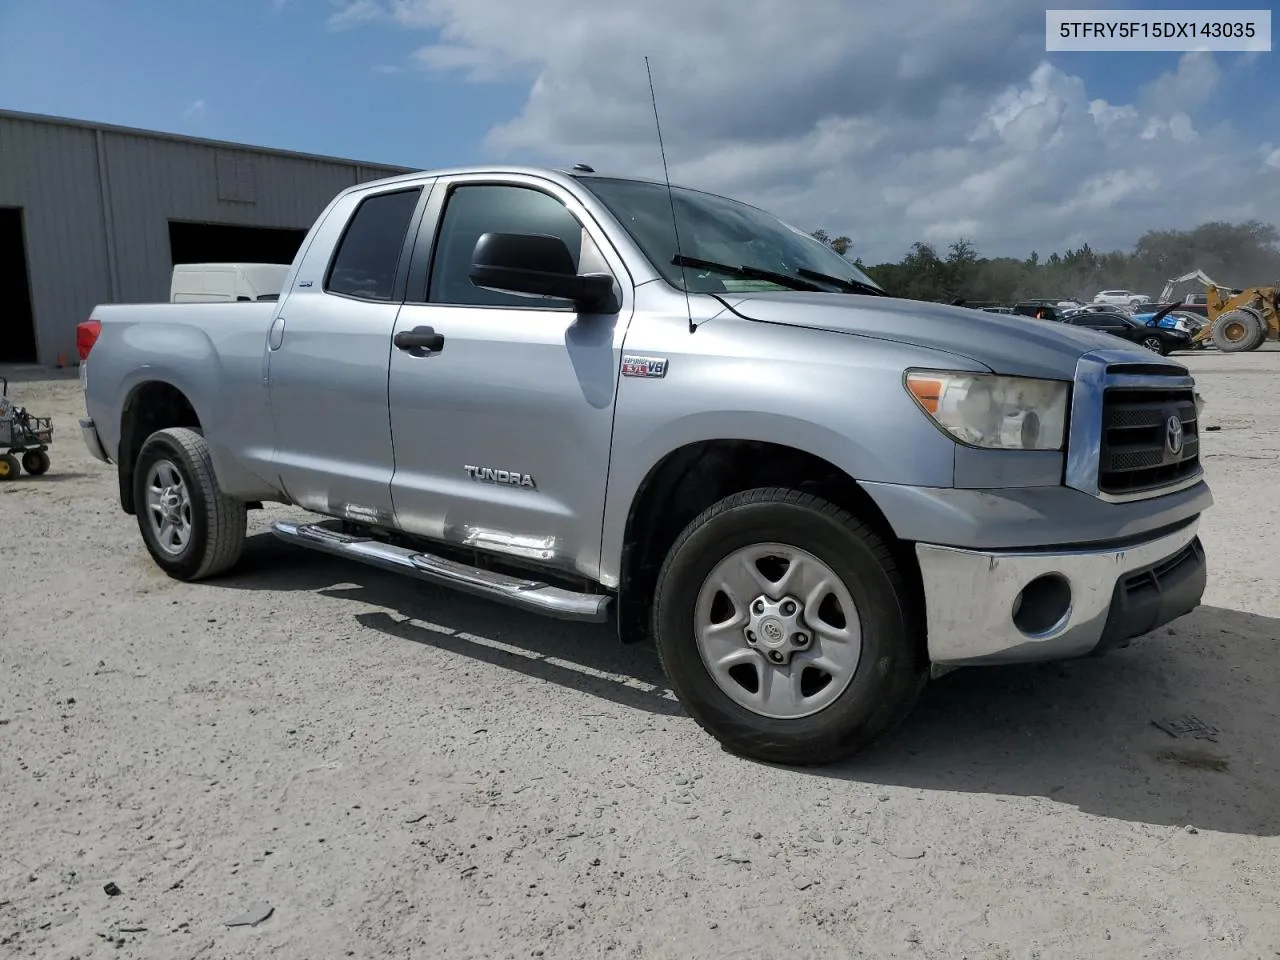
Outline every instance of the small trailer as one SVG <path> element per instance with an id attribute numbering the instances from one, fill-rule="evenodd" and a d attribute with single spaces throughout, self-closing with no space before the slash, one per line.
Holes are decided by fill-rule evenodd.
<path id="1" fill-rule="evenodd" d="M 16 406 L 8 396 L 8 380 L 0 376 L 0 452 L 0 481 L 16 479 L 22 469 L 34 476 L 40 476 L 47 472 L 51 463 L 47 448 L 52 440 L 52 418 L 31 416 L 23 407 Z"/>

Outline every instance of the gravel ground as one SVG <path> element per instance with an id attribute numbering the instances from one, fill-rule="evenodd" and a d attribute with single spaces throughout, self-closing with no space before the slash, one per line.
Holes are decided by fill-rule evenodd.
<path id="1" fill-rule="evenodd" d="M 1280 542 L 1274 506 L 1280 426 L 1273 403 L 1280 353 L 1187 356 L 1206 399 L 1204 451 L 1217 502 L 1202 526 L 1212 570 L 1204 607 L 1108 658 L 1045 666 L 959 671 L 934 684 L 916 715 L 894 739 L 860 761 L 808 773 L 757 765 L 727 756 L 685 716 L 666 689 L 651 650 L 619 647 L 606 629 L 547 621 L 280 544 L 263 531 L 278 509 L 254 514 L 247 558 L 234 576 L 195 586 L 169 581 L 148 559 L 133 520 L 117 508 L 114 471 L 87 456 L 75 425 L 82 405 L 74 376 L 14 372 L 11 396 L 57 422 L 51 473 L 0 486 L 0 608 L 0 956 L 51 958 L 629 957 L 1272 958 L 1280 955 L 1280 759 L 1277 632 L 1280 598 L 1269 572 Z M 1152 721 L 1189 713 L 1218 729 L 1216 741 L 1166 735 Z M 274 912 L 256 927 L 224 925 L 260 901 Z"/>

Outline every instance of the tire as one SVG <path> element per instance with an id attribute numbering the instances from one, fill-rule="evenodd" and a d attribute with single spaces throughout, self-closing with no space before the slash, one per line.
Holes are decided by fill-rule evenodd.
<path id="1" fill-rule="evenodd" d="M 1255 351 L 1262 347 L 1266 342 L 1270 334 L 1267 322 L 1260 312 L 1247 308 L 1247 312 L 1253 315 L 1257 320 L 1257 331 L 1247 347 L 1247 351 Z"/>
<path id="2" fill-rule="evenodd" d="M 25 453 L 22 458 L 21 464 L 23 469 L 30 475 L 39 476 L 47 472 L 51 464 L 50 457 L 46 451 L 32 450 Z"/>
<path id="3" fill-rule="evenodd" d="M 1221 352 L 1244 352 L 1256 349 L 1266 340 L 1267 329 L 1261 318 L 1254 312 L 1242 309 L 1235 309 L 1221 315 L 1215 321 L 1211 336 L 1215 345 Z"/>
<path id="4" fill-rule="evenodd" d="M 217 484 L 207 443 L 201 434 L 189 428 L 169 428 L 154 433 L 144 442 L 136 461 L 133 480 L 135 510 L 142 539 L 155 562 L 169 576 L 186 582 L 210 578 L 231 569 L 243 553 L 247 523 L 246 505 L 223 494 Z M 162 527 L 148 497 L 152 487 L 164 491 L 173 530 L 185 530 L 185 539 L 179 536 L 162 544 Z"/>
<path id="5" fill-rule="evenodd" d="M 732 753 L 758 761 L 799 766 L 826 764 L 862 751 L 895 728 L 913 709 L 929 675 L 922 628 L 913 612 L 921 610 L 885 542 L 849 512 L 811 495 L 783 488 L 759 488 L 730 496 L 707 509 L 688 525 L 671 548 L 659 573 L 652 616 L 654 635 L 663 669 L 679 700 L 698 724 Z M 744 549 L 771 550 L 770 543 L 797 558 L 799 576 L 821 564 L 839 585 L 830 595 L 845 614 L 845 627 L 856 627 L 861 636 L 848 646 L 830 641 L 830 631 L 812 628 L 818 618 L 833 624 L 834 609 L 819 601 L 817 613 L 801 609 L 792 620 L 761 618 L 721 631 L 718 645 L 739 662 L 717 678 L 707 664 L 697 627 L 732 609 L 731 625 L 751 616 L 752 588 L 744 587 L 728 608 L 723 607 L 728 595 L 703 585 L 722 563 Z M 806 674 L 818 656 L 846 665 L 842 677 L 829 673 L 830 681 L 813 695 L 787 701 L 794 709 L 791 713 L 748 706 L 745 701 L 758 696 L 739 680 L 755 675 L 758 685 L 768 669 L 775 681 Z M 772 666 L 762 650 L 795 627 L 810 649 L 790 650 L 792 662 L 784 668 Z M 772 596 L 773 614 L 787 611 L 781 595 Z M 760 637 L 747 641 L 750 626 L 760 631 Z M 840 654 L 857 651 L 853 664 Z"/>
<path id="6" fill-rule="evenodd" d="M 1141 342 L 1141 346 L 1162 356 L 1166 355 L 1168 351 L 1162 339 L 1156 336 L 1145 336 Z"/>
<path id="7" fill-rule="evenodd" d="M 7 481 L 16 480 L 20 474 L 20 467 L 18 458 L 11 454 L 7 453 L 0 457 L 0 481 Z"/>

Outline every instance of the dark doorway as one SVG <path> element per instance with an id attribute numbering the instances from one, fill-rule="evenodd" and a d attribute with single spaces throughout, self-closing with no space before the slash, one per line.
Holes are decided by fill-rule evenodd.
<path id="1" fill-rule="evenodd" d="M 169 236 L 172 264 L 194 263 L 247 262 L 290 264 L 308 231 L 300 229 L 263 228 L 233 225 L 169 221 Z"/>
<path id="2" fill-rule="evenodd" d="M 37 363 L 36 331 L 31 299 L 21 208 L 0 208 L 0 362 L 15 363 Z"/>

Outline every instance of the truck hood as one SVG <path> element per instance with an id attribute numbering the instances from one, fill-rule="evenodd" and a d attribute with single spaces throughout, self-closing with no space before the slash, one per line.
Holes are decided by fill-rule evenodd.
<path id="1" fill-rule="evenodd" d="M 861 295 L 796 292 L 769 292 L 746 295 L 739 299 L 724 298 L 740 314 L 752 320 L 902 342 L 956 355 L 984 365 L 997 374 L 1070 380 L 1074 377 L 1077 360 L 1092 349 L 1131 350 L 1136 362 L 1178 364 L 1109 334 L 1045 320 L 912 300 Z"/>

